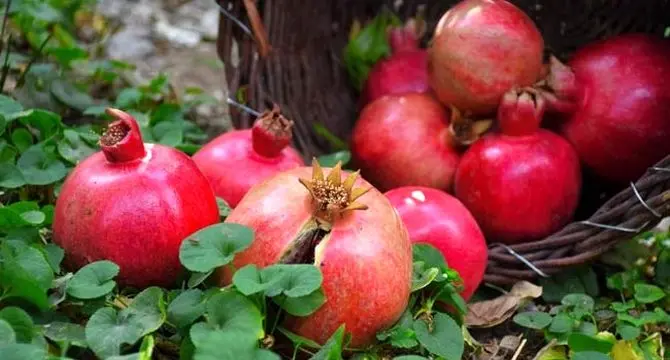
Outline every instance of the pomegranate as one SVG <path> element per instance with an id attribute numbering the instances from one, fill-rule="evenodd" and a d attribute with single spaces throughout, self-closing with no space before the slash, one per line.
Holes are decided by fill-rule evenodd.
<path id="1" fill-rule="evenodd" d="M 549 94 L 550 107 L 563 113 L 564 121 L 560 126 L 560 133 L 572 143 L 584 164 L 597 175 L 614 183 L 624 183 L 638 179 L 651 166 L 670 153 L 670 78 L 670 41 L 647 34 L 625 34 L 590 44 L 578 50 L 566 66 L 553 57 L 548 84 L 556 94 Z"/>
<path id="2" fill-rule="evenodd" d="M 467 209 L 458 199 L 442 191 L 431 188 L 416 186 L 409 186 L 393 189 L 385 194 L 399 213 L 408 231 L 412 243 L 427 243 L 437 248 L 445 258 L 449 267 L 458 271 L 463 281 L 464 290 L 460 294 L 466 301 L 472 296 L 482 280 L 485 272 L 488 254 L 486 242 L 483 234 L 471 213 Z"/>
<path id="3" fill-rule="evenodd" d="M 204 146 L 193 156 L 193 160 L 210 182 L 216 195 L 225 200 L 231 207 L 235 207 L 252 186 L 279 172 L 305 165 L 302 157 L 296 150 L 288 146 L 292 137 L 291 129 L 294 124 L 280 114 L 279 108 L 275 106 L 272 110 L 263 112 L 255 122 L 251 129 L 235 130 L 224 133 Z"/>
<path id="4" fill-rule="evenodd" d="M 401 94 L 411 92 L 425 93 L 430 91 L 427 70 L 427 51 L 419 47 L 419 38 L 422 32 L 421 26 L 415 20 L 409 20 L 405 26 L 392 28 L 389 32 L 388 40 L 392 51 L 391 56 L 377 62 L 368 75 L 361 97 L 362 106 L 382 96 L 390 94 Z"/>
<path id="5" fill-rule="evenodd" d="M 302 167 L 283 172 L 252 188 L 225 221 L 241 224 L 254 229 L 255 239 L 248 249 L 236 255 L 232 265 L 237 269 L 251 263 L 261 268 L 276 263 L 312 263 L 320 268 L 323 275 L 322 289 L 326 297 L 326 303 L 308 317 L 288 318 L 287 327 L 298 334 L 323 344 L 341 324 L 345 324 L 346 331 L 352 334 L 351 346 L 355 347 L 373 344 L 377 332 L 394 324 L 407 306 L 411 287 L 412 265 L 412 249 L 406 228 L 387 198 L 355 173 L 343 173 L 339 162 L 326 177 L 315 159 L 312 168 Z M 229 283 L 233 275 L 228 266 L 220 270 L 223 285 Z"/>
<path id="6" fill-rule="evenodd" d="M 580 164 L 576 152 L 566 140 L 547 130 L 539 128 L 546 102 L 532 90 L 522 91 L 512 90 L 505 94 L 498 112 L 498 119 L 501 133 L 489 134 L 476 141 L 462 157 L 455 176 L 455 195 L 472 213 L 489 241 L 498 241 L 506 243 L 516 243 L 540 239 L 556 231 L 570 221 L 578 204 L 581 182 Z"/>
<path id="7" fill-rule="evenodd" d="M 388 95 L 380 98 L 367 105 L 361 113 L 353 130 L 351 145 L 353 159 L 365 178 L 372 182 L 380 191 L 386 191 L 396 187 L 414 185 L 431 187 L 449 191 L 452 185 L 454 173 L 460 157 L 460 146 L 472 141 L 472 131 L 483 131 L 475 126 L 465 126 L 467 119 L 463 119 L 455 109 L 448 111 L 436 100 L 428 94 L 409 93 L 398 95 Z"/>
<path id="8" fill-rule="evenodd" d="M 128 114 L 116 109 L 107 109 L 107 113 L 116 118 L 107 128 L 99 141 L 102 151 L 93 154 L 77 165 L 64 183 L 56 203 L 53 225 L 53 241 L 65 250 L 67 264 L 70 268 L 77 269 L 91 262 L 108 259 L 120 266 L 120 272 L 117 280 L 120 284 L 140 288 L 153 285 L 166 286 L 173 284 L 181 270 L 178 254 L 181 241 L 193 232 L 220 221 L 214 193 L 207 180 L 187 155 L 175 149 L 157 144 L 144 144 L 136 119 Z"/>
<path id="9" fill-rule="evenodd" d="M 494 113 L 503 94 L 513 87 L 530 86 L 538 80 L 543 70 L 543 52 L 544 42 L 541 34 L 531 19 L 521 10 L 506 0 L 464 0 L 447 11 L 441 18 L 436 27 L 431 44 L 428 50 L 428 72 L 432 88 L 441 102 L 454 106 L 467 113 L 478 115 Z"/>

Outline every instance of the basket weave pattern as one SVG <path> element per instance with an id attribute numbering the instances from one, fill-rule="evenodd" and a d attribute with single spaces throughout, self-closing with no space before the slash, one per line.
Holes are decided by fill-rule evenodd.
<path id="1" fill-rule="evenodd" d="M 329 145 L 324 138 L 315 134 L 313 123 L 320 123 L 339 138 L 348 139 L 356 117 L 356 94 L 350 85 L 340 59 L 352 21 L 356 19 L 363 21 L 374 16 L 382 6 L 387 6 L 402 17 L 415 16 L 420 9 L 431 30 L 443 12 L 458 0 L 421 1 L 405 0 L 397 9 L 392 1 L 352 0 L 328 1 L 267 0 L 216 0 L 224 12 L 247 24 L 249 33 L 226 16 L 221 16 L 217 49 L 224 62 L 230 94 L 241 94 L 252 108 L 263 109 L 271 102 L 277 103 L 288 117 L 295 121 L 294 144 L 308 159 L 329 151 Z M 587 262 L 613 247 L 620 240 L 625 240 L 655 224 L 659 217 L 670 215 L 670 171 L 649 170 L 641 179 L 609 200 L 589 219 L 591 223 L 575 222 L 543 240 L 507 247 L 491 244 L 486 280 L 496 284 L 510 284 L 519 280 L 554 274 L 564 268 Z M 544 35 L 546 51 L 564 60 L 577 48 L 591 41 L 626 32 L 643 32 L 661 34 L 670 23 L 670 0 L 566 0 L 560 1 L 510 0 L 532 17 Z M 254 120 L 250 115 L 231 109 L 234 126 L 248 128 Z M 658 168 L 670 168 L 670 156 L 658 164 Z M 521 262 L 519 256 L 532 264 Z"/>

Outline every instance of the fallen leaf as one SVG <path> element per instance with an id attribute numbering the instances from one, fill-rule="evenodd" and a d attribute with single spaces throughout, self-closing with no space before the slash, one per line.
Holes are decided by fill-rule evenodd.
<path id="1" fill-rule="evenodd" d="M 468 306 L 468 313 L 465 318 L 465 323 L 468 327 L 485 328 L 496 326 L 513 316 L 517 309 L 527 301 L 538 298 L 542 295 L 542 287 L 538 286 L 526 281 L 522 281 L 515 284 L 510 291 L 510 292 L 494 299 L 473 303 Z"/>
<path id="2" fill-rule="evenodd" d="M 563 345 L 557 345 L 557 341 L 555 339 L 550 342 L 537 353 L 533 360 L 568 360 L 567 347 Z"/>
<path id="3" fill-rule="evenodd" d="M 640 354 L 636 352 L 632 345 L 632 342 L 629 341 L 619 340 L 613 347 L 610 354 L 613 360 L 642 360 L 643 358 Z"/>

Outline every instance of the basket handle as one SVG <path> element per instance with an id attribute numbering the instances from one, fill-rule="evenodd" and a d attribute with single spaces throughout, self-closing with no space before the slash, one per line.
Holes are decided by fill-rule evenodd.
<path id="1" fill-rule="evenodd" d="M 269 42 L 267 33 L 258 11 L 255 0 L 243 0 L 244 5 L 249 19 L 251 24 L 253 34 L 259 47 L 259 55 L 264 58 L 269 54 L 272 48 Z"/>

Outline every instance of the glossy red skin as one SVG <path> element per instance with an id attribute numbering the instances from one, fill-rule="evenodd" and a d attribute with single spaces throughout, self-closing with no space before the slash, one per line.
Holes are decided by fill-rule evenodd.
<path id="1" fill-rule="evenodd" d="M 352 334 L 352 348 L 374 343 L 377 332 L 391 326 L 398 320 L 408 303 L 411 285 L 412 267 L 412 253 L 411 244 L 404 224 L 386 197 L 373 188 L 357 201 L 368 205 L 368 210 L 349 212 L 335 221 L 331 233 L 316 247 L 315 265 L 319 266 L 323 275 L 322 288 L 326 297 L 326 303 L 314 313 L 306 317 L 288 319 L 287 326 L 298 334 L 323 344 L 342 323 L 346 324 L 346 331 Z M 249 263 L 264 267 L 277 262 L 285 250 L 312 217 L 313 209 L 311 194 L 299 183 L 298 178 L 311 179 L 312 171 L 311 167 L 300 167 L 276 175 L 265 182 L 254 187 L 230 214 L 226 222 L 242 224 L 254 229 L 255 239 L 249 248 L 236 255 L 232 265 L 238 269 Z M 229 283 L 232 275 L 227 267 L 220 270 L 223 285 Z M 360 177 L 354 186 L 372 187 Z M 329 173 L 330 169 L 324 168 L 325 173 Z"/>
<path id="2" fill-rule="evenodd" d="M 578 110 L 571 114 L 562 126 L 561 133 L 573 144 L 583 162 L 597 174 L 611 181 L 621 183 L 637 180 L 651 166 L 670 153 L 670 41 L 649 35 L 637 34 L 627 34 L 590 44 L 578 50 L 568 64 L 574 73 L 579 87 Z"/>
<path id="3" fill-rule="evenodd" d="M 503 94 L 512 87 L 532 85 L 541 76 L 543 56 L 543 38 L 532 20 L 521 10 L 509 2 L 502 0 L 464 0 L 448 10 L 440 20 L 436 28 L 429 50 L 428 66 L 429 80 L 438 99 L 445 104 L 450 104 L 463 111 L 478 115 L 494 113 Z"/>
<path id="4" fill-rule="evenodd" d="M 306 165 L 302 157 L 295 149 L 286 146 L 276 157 L 269 157 L 263 156 L 254 151 L 251 140 L 252 134 L 252 129 L 230 131 L 219 136 L 204 146 L 194 155 L 193 159 L 200 169 L 210 182 L 216 195 L 226 201 L 231 207 L 235 207 L 251 187 L 282 171 Z"/>
<path id="5" fill-rule="evenodd" d="M 489 134 L 475 142 L 462 158 L 455 177 L 455 195 L 471 212 L 480 226 L 489 242 L 518 243 L 540 239 L 558 230 L 571 220 L 578 203 L 581 181 L 580 163 L 577 154 L 567 141 L 555 134 L 540 128 L 536 133 L 526 136 L 509 136 L 501 134 Z"/>
<path id="6" fill-rule="evenodd" d="M 464 288 L 460 295 L 467 301 L 471 297 L 482 281 L 486 269 L 488 252 L 486 242 L 483 234 L 471 213 L 467 209 L 458 199 L 440 190 L 425 187 L 409 186 L 391 190 L 385 194 L 399 213 L 413 243 L 427 243 L 437 248 L 445 258 L 449 267 L 458 271 L 463 280 Z"/>
<path id="7" fill-rule="evenodd" d="M 411 93 L 411 92 L 422 93 L 430 92 L 430 88 L 427 70 L 427 52 L 422 49 L 418 49 L 411 51 L 406 51 L 393 54 L 390 58 L 381 60 L 373 67 L 368 76 L 364 89 L 362 97 L 363 105 L 371 102 L 385 95 Z"/>
<path id="8" fill-rule="evenodd" d="M 448 113 L 439 102 L 428 94 L 409 94 L 384 96 L 369 104 L 362 111 L 353 130 L 351 145 L 352 155 L 357 167 L 361 169 L 362 175 L 383 192 L 397 187 L 412 185 L 432 187 L 448 191 L 452 188 L 453 176 L 461 154 L 450 144 L 448 127 L 449 123 Z"/>
<path id="9" fill-rule="evenodd" d="M 65 249 L 66 264 L 74 270 L 97 260 L 110 260 L 120 266 L 120 272 L 117 281 L 122 285 L 143 288 L 154 285 L 165 287 L 173 285 L 181 271 L 178 255 L 181 242 L 189 235 L 204 227 L 219 222 L 219 214 L 213 191 L 205 178 L 188 156 L 174 149 L 156 144 L 145 144 L 147 155 L 142 159 L 118 163 L 112 163 L 106 160 L 102 152 L 97 152 L 80 163 L 68 177 L 63 185 L 56 203 L 53 227 L 54 242 Z"/>

